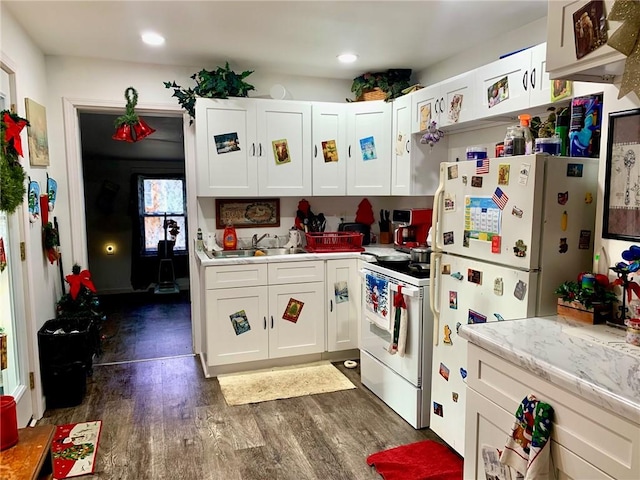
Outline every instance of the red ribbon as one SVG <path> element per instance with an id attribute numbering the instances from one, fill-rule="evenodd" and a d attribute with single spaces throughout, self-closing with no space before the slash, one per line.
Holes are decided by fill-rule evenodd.
<path id="1" fill-rule="evenodd" d="M 5 124 L 5 140 L 8 145 L 12 139 L 13 141 L 13 146 L 18 154 L 18 155 L 23 156 L 22 146 L 21 142 L 20 133 L 27 124 L 27 120 L 20 120 L 16 123 L 13 119 L 9 114 L 5 112 L 4 114 L 3 121 Z"/>
<path id="2" fill-rule="evenodd" d="M 633 292 L 640 300 L 640 285 L 635 282 L 628 282 L 627 287 L 627 301 L 631 303 L 632 297 Z M 624 290 L 624 283 L 620 277 L 611 283 L 612 286 L 622 286 Z"/>
<path id="3" fill-rule="evenodd" d="M 94 293 L 97 291 L 91 279 L 91 273 L 87 270 L 82 270 L 78 275 L 70 274 L 65 277 L 70 286 L 70 293 L 71 297 L 75 300 L 82 286 L 84 286 Z"/>

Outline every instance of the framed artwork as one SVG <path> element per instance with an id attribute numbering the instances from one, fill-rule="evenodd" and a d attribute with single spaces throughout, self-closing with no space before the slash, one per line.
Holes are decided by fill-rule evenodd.
<path id="1" fill-rule="evenodd" d="M 280 227 L 280 201 L 278 197 L 273 199 L 215 199 L 216 217 L 216 228 L 222 229 L 229 225 L 237 228 L 262 227 Z"/>
<path id="2" fill-rule="evenodd" d="M 29 121 L 30 125 L 27 130 L 28 134 L 29 158 L 31 166 L 49 166 L 49 160 L 48 143 L 46 119 L 46 112 L 45 107 L 26 97 L 25 101 L 26 109 L 26 116 Z"/>
<path id="3" fill-rule="evenodd" d="M 640 241 L 640 109 L 609 113 L 609 130 L 606 161 L 606 170 L 604 200 L 603 237 L 631 241 Z"/>

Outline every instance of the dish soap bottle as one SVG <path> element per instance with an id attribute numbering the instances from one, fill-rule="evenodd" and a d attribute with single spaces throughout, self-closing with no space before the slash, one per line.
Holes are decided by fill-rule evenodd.
<path id="1" fill-rule="evenodd" d="M 534 143 L 532 134 L 529 125 L 530 125 L 531 117 L 529 114 L 522 114 L 518 116 L 520 123 L 519 128 L 523 133 L 525 144 L 525 154 L 529 155 L 534 152 Z"/>
<path id="2" fill-rule="evenodd" d="M 231 225 L 227 225 L 224 230 L 223 235 L 223 250 L 235 250 L 237 247 L 237 236 L 235 228 Z"/>

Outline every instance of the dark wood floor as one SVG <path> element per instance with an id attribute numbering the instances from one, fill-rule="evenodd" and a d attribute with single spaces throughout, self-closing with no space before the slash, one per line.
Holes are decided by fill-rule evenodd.
<path id="1" fill-rule="evenodd" d="M 368 455 L 380 450 L 425 439 L 440 440 L 429 429 L 415 430 L 360 383 L 359 369 L 350 370 L 336 364 L 358 388 L 352 390 L 238 406 L 227 406 L 217 380 L 204 378 L 198 357 L 182 356 L 173 358 L 95 366 L 93 376 L 88 379 L 86 396 L 80 406 L 48 410 L 38 424 L 61 424 L 102 419 L 103 427 L 97 457 L 95 478 L 105 479 L 196 480 L 213 479 L 236 480 L 313 479 L 329 480 L 378 479 L 382 478 L 365 461 Z M 140 325 L 129 339 L 125 333 L 130 329 L 113 326 L 120 334 L 119 342 L 105 342 L 104 358 L 118 358 L 111 349 L 137 352 L 136 342 L 148 342 L 147 335 L 138 334 L 147 328 L 158 337 L 153 340 L 158 344 L 171 343 L 172 329 L 154 329 L 148 325 Z M 137 321 L 142 324 L 157 322 L 165 310 L 168 318 L 175 315 L 176 306 L 166 303 L 152 307 L 131 308 L 140 314 Z"/>

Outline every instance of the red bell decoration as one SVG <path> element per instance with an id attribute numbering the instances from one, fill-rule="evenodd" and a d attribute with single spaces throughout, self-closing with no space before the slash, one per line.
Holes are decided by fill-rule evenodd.
<path id="1" fill-rule="evenodd" d="M 128 87 L 125 91 L 125 98 L 127 101 L 125 115 L 118 117 L 115 122 L 117 130 L 112 139 L 121 141 L 136 142 L 152 134 L 156 130 L 148 126 L 135 112 L 135 107 L 137 103 L 138 97 L 137 91 L 132 87 Z"/>
<path id="2" fill-rule="evenodd" d="M 135 134 L 135 141 L 139 141 L 157 131 L 151 127 L 140 117 L 137 123 L 133 125 L 133 129 Z"/>
<path id="3" fill-rule="evenodd" d="M 117 128 L 116 133 L 112 137 L 113 140 L 124 141 L 131 143 L 135 142 L 134 141 L 132 134 L 131 126 L 127 124 L 123 124 Z"/>

